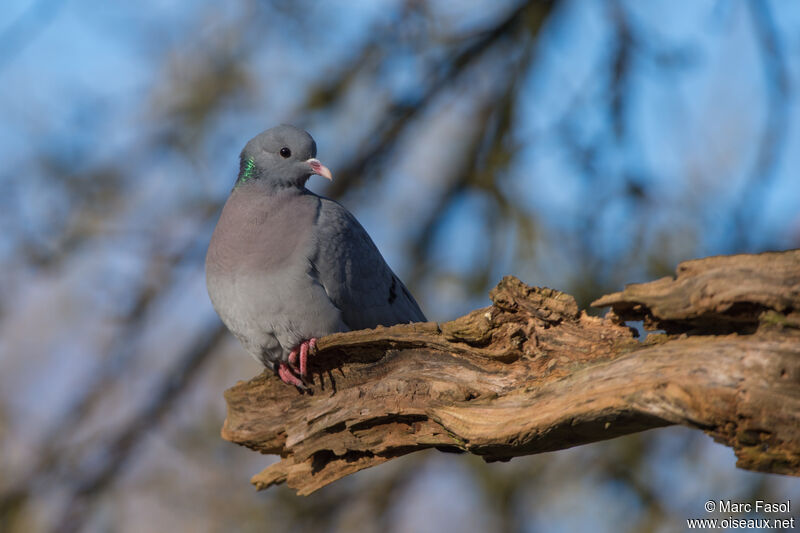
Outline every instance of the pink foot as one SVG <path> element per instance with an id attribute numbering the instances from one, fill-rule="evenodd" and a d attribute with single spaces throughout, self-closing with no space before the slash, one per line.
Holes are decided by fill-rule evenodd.
<path id="1" fill-rule="evenodd" d="M 303 342 L 297 347 L 291 351 L 288 357 L 288 362 L 291 367 L 297 371 L 299 371 L 300 376 L 305 377 L 307 376 L 307 365 L 308 355 L 316 349 L 316 338 L 312 338 Z M 298 361 L 299 357 L 299 370 L 297 365 Z"/>
<path id="2" fill-rule="evenodd" d="M 301 344 L 300 349 L 300 372 L 301 376 L 306 377 L 307 373 L 307 361 L 309 353 L 313 352 L 316 348 L 316 338 L 312 338 L 307 341 Z"/>
<path id="3" fill-rule="evenodd" d="M 306 389 L 305 384 L 297 377 L 292 373 L 288 365 L 284 362 L 278 362 L 278 374 L 281 380 L 285 383 L 296 386 L 302 389 Z"/>

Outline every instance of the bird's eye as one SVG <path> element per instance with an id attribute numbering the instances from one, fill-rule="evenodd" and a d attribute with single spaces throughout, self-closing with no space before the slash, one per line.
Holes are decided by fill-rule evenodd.
<path id="1" fill-rule="evenodd" d="M 291 156 L 291 152 L 289 148 L 288 147 L 284 147 L 279 150 L 280 155 L 284 158 L 287 158 Z"/>

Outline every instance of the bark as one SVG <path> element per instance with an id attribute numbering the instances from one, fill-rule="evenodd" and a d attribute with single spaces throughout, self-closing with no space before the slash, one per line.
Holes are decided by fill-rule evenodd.
<path id="1" fill-rule="evenodd" d="M 704 258 L 680 263 L 676 277 L 628 286 L 624 291 L 602 297 L 592 305 L 613 307 L 604 319 L 581 312 L 571 296 L 552 289 L 527 286 L 514 277 L 505 277 L 490 294 L 493 304 L 450 322 L 412 324 L 337 334 L 320 339 L 313 363 L 314 378 L 310 393 L 302 393 L 266 372 L 225 392 L 229 412 L 222 431 L 223 438 L 266 454 L 279 454 L 282 459 L 251 479 L 258 489 L 285 482 L 300 494 L 308 494 L 350 473 L 426 448 L 475 453 L 492 461 L 566 448 L 676 423 L 699 429 L 735 450 L 739 468 L 800 476 L 800 249 L 786 252 Z M 643 319 L 646 328 L 662 330 L 637 341 L 636 332 L 624 322 Z"/>

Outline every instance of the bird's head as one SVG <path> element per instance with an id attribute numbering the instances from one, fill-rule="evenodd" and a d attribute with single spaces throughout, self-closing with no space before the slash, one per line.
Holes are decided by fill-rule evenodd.
<path id="1" fill-rule="evenodd" d="M 317 174 L 331 180 L 331 171 L 316 159 L 316 144 L 313 138 L 305 131 L 290 125 L 281 125 L 262 132 L 247 143 L 240 156 L 240 170 L 236 185 L 257 181 L 273 189 L 289 187 L 303 187 L 311 174 Z"/>

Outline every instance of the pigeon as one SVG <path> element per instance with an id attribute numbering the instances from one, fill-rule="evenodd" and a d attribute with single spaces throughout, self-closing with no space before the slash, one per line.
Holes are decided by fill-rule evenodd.
<path id="1" fill-rule="evenodd" d="M 240 171 L 234 187 L 223 209 L 211 239 L 206 258 L 206 283 L 211 302 L 223 322 L 255 359 L 274 371 L 283 382 L 305 390 L 308 356 L 315 351 L 317 338 L 334 333 L 412 322 L 425 322 L 426 318 L 412 295 L 387 264 L 375 244 L 355 217 L 339 203 L 311 192 L 305 186 L 312 173 L 332 180 L 331 171 L 316 158 L 317 144 L 308 132 L 289 125 L 281 125 L 262 132 L 247 143 L 240 155 Z"/>

